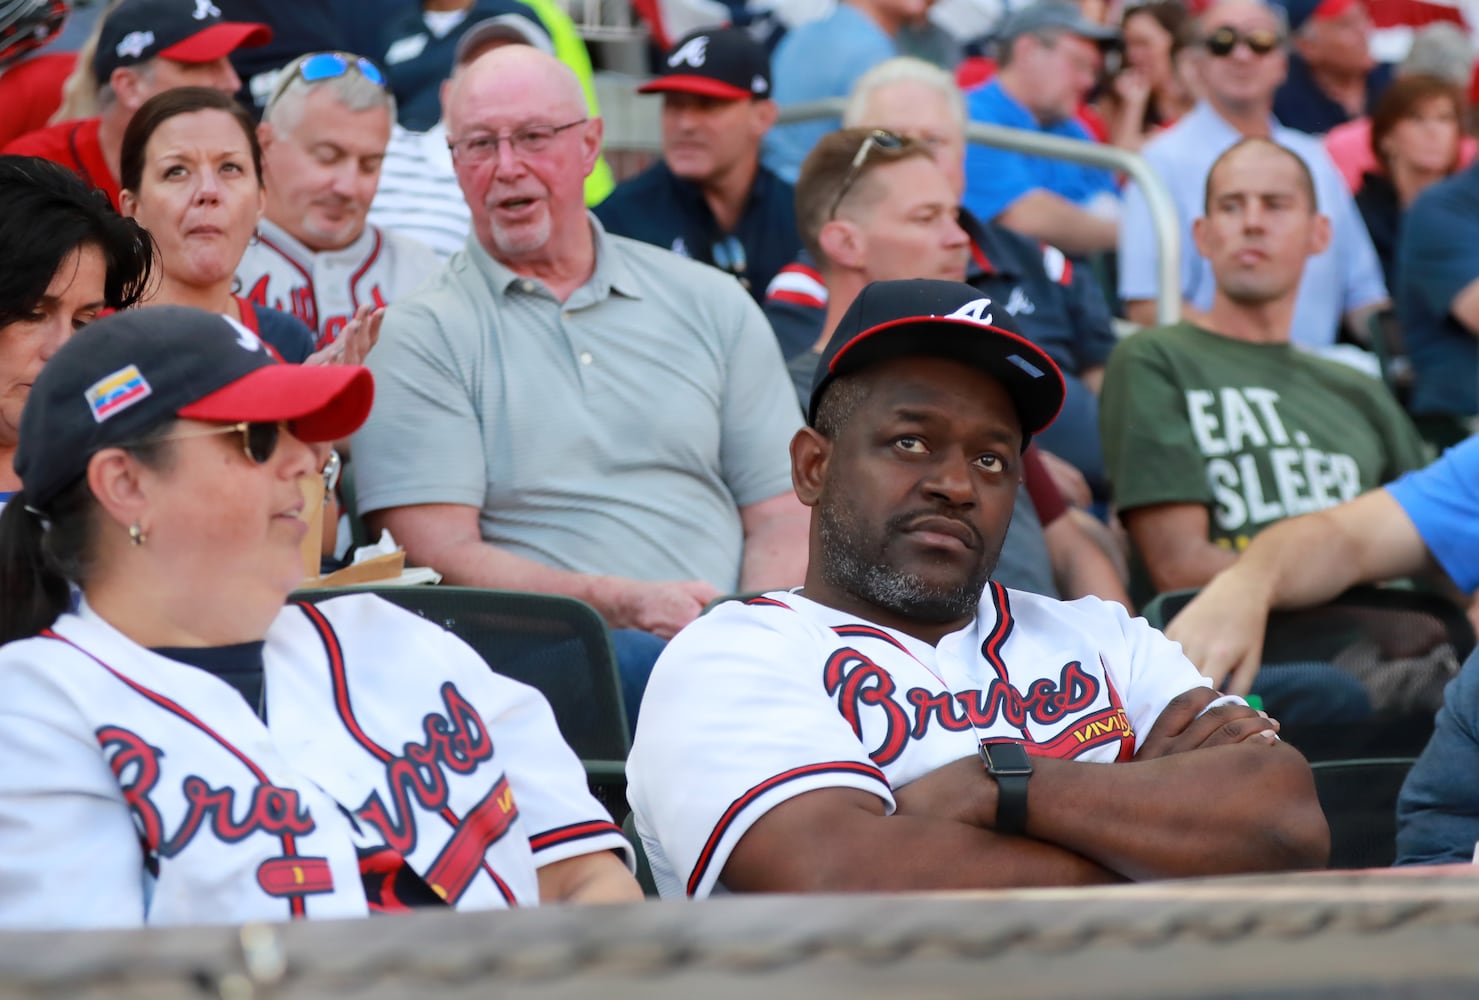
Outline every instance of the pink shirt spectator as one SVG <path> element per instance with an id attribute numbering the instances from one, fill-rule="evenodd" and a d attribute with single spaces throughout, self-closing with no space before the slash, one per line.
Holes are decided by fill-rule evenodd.
<path id="1" fill-rule="evenodd" d="M 1335 127 L 1327 133 L 1324 140 L 1327 151 L 1350 190 L 1354 193 L 1361 188 L 1363 173 L 1381 169 L 1370 146 L 1371 123 L 1369 118 L 1363 116 Z M 1465 136 L 1460 143 L 1459 169 L 1466 167 L 1474 160 L 1479 148 L 1479 140 Z"/>

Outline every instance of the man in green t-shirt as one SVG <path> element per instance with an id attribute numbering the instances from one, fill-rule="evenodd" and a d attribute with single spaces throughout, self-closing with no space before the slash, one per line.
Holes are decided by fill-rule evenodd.
<path id="1" fill-rule="evenodd" d="M 1201 587 L 1226 566 L 1259 530 L 1286 517 L 1335 506 L 1425 463 L 1423 447 L 1409 419 L 1380 381 L 1352 368 L 1302 352 L 1290 343 L 1290 325 L 1305 259 L 1327 248 L 1330 224 L 1316 209 L 1312 178 L 1300 157 L 1266 139 L 1247 139 L 1219 157 L 1208 176 L 1204 216 L 1194 223 L 1193 238 L 1217 278 L 1214 300 L 1202 326 L 1185 323 L 1143 331 L 1119 343 L 1108 362 L 1101 401 L 1100 429 L 1114 500 L 1140 559 L 1139 599 L 1164 590 Z"/>

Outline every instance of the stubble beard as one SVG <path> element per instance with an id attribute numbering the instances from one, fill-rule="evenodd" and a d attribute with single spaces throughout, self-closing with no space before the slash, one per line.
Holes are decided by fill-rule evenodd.
<path id="1" fill-rule="evenodd" d="M 849 512 L 836 503 L 827 503 L 820 508 L 818 518 L 821 546 L 823 579 L 830 585 L 859 599 L 904 618 L 932 624 L 947 623 L 974 616 L 986 585 L 999 559 L 1000 543 L 984 552 L 976 567 L 952 587 L 933 584 L 917 575 L 904 572 L 889 564 L 884 550 L 888 540 L 899 532 L 893 521 L 884 528 L 882 541 L 869 538 Z"/>

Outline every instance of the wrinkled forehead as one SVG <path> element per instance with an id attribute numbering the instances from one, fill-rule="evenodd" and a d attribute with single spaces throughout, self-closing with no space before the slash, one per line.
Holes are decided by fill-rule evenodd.
<path id="1" fill-rule="evenodd" d="M 560 78 L 538 65 L 499 65 L 490 58 L 498 55 L 501 49 L 480 58 L 455 80 L 448 95 L 446 112 L 448 123 L 454 131 L 463 132 L 474 128 L 507 129 L 536 124 L 562 123 L 585 114 L 584 98 L 577 81 Z"/>

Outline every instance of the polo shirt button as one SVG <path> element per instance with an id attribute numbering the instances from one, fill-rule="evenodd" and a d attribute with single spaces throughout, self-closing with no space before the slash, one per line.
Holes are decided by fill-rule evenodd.
<path id="1" fill-rule="evenodd" d="M 590 366 L 593 362 L 593 355 L 587 351 L 582 351 L 579 356 L 580 364 Z"/>
<path id="2" fill-rule="evenodd" d="M 520 282 L 520 286 L 523 291 L 527 293 L 531 293 L 535 290 L 535 286 L 533 282 L 527 279 Z"/>

